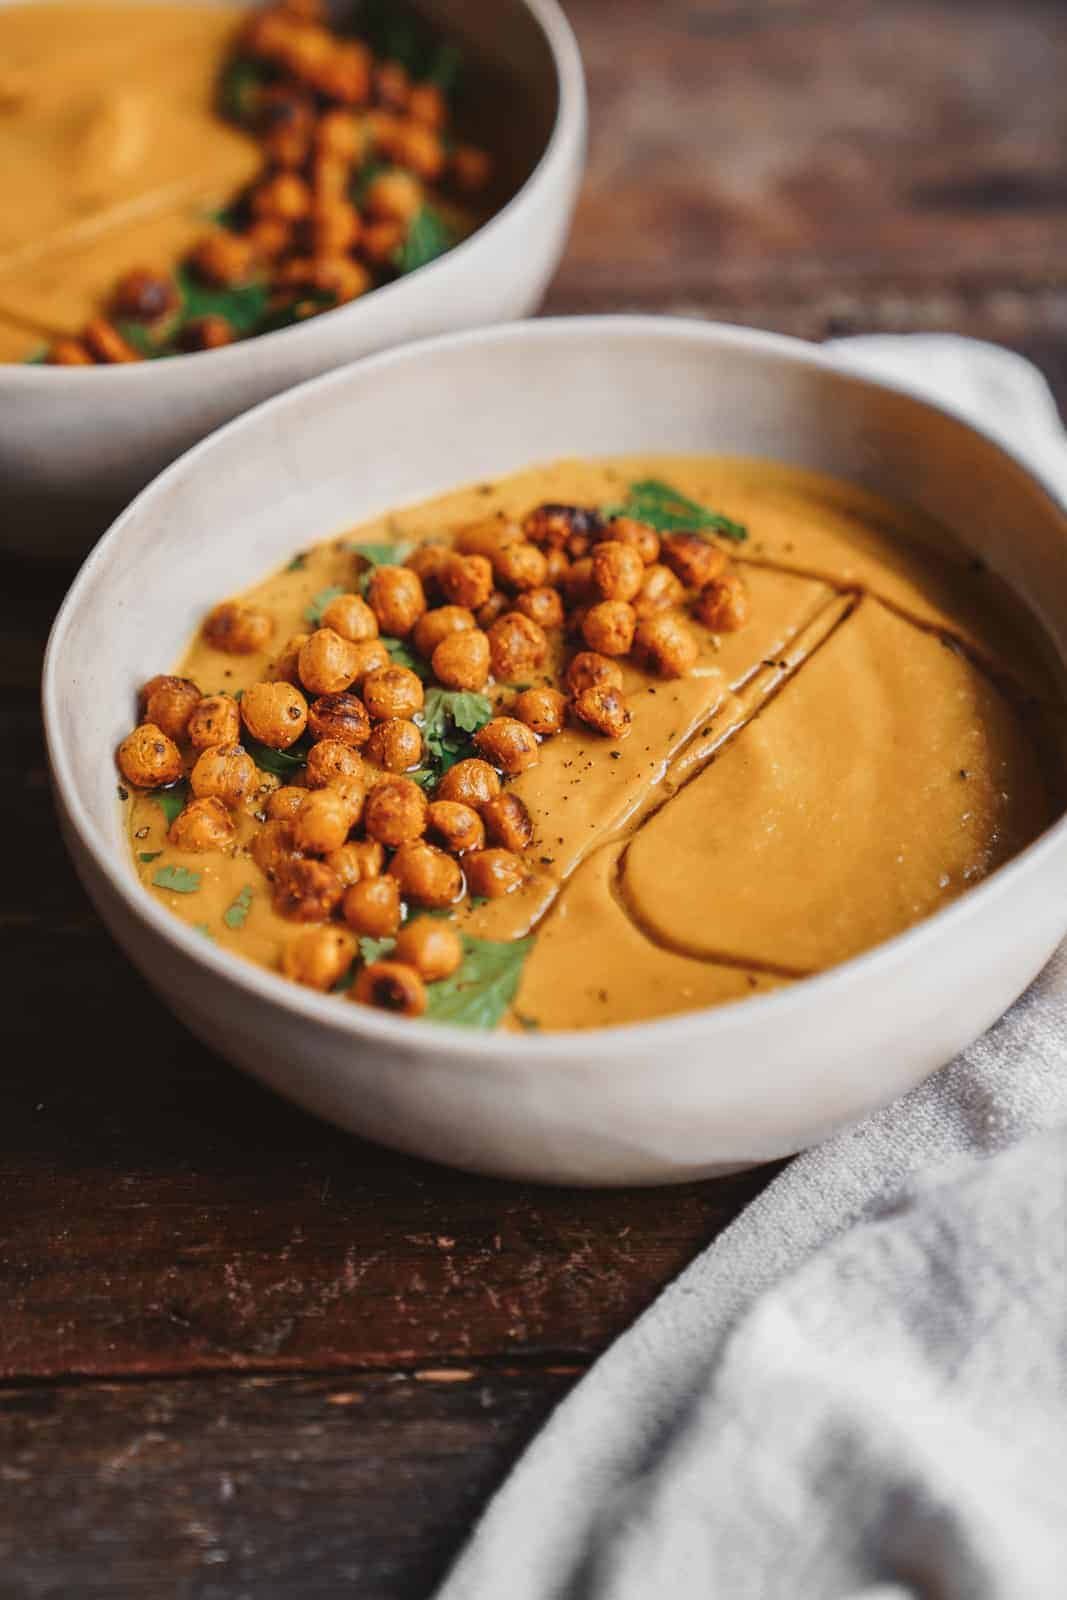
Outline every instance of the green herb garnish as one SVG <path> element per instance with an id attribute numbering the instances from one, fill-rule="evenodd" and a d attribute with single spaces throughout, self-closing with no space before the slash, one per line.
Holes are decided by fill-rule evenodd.
<path id="1" fill-rule="evenodd" d="M 343 585 L 332 585 L 315 594 L 304 611 L 304 620 L 313 627 L 317 627 L 321 624 L 323 611 L 335 599 L 348 592 Z"/>
<path id="2" fill-rule="evenodd" d="M 365 595 L 374 571 L 380 565 L 400 565 L 416 546 L 410 542 L 397 542 L 395 543 L 373 543 L 353 544 L 348 547 L 365 562 L 365 569 L 361 572 L 358 582 L 360 592 Z"/>
<path id="3" fill-rule="evenodd" d="M 301 552 L 294 556 L 285 569 L 288 572 L 303 570 L 306 565 L 307 557 L 306 553 Z"/>
<path id="4" fill-rule="evenodd" d="M 361 936 L 358 941 L 360 956 L 363 963 L 368 964 L 381 960 L 391 954 L 395 947 L 396 939 L 388 936 L 380 939 L 376 939 L 368 936 Z"/>
<path id="5" fill-rule="evenodd" d="M 147 864 L 159 858 L 164 853 L 161 851 L 154 851 L 150 852 L 138 852 L 138 859 L 143 863 Z"/>
<path id="6" fill-rule="evenodd" d="M 490 1030 L 497 1026 L 518 990 L 524 964 L 535 942 L 533 937 L 507 942 L 483 940 L 463 934 L 464 958 L 458 970 L 449 978 L 429 986 L 426 1016 L 431 1020 Z"/>
<path id="7" fill-rule="evenodd" d="M 246 886 L 240 892 L 236 898 L 224 913 L 223 920 L 227 927 L 234 930 L 242 928 L 247 918 L 253 899 L 253 890 L 251 886 Z"/>
<path id="8" fill-rule="evenodd" d="M 456 763 L 472 755 L 475 750 L 472 737 L 493 717 L 493 706 L 486 696 L 467 691 L 432 688 L 426 694 L 423 710 L 415 716 L 423 732 L 428 767 L 412 776 L 428 788 Z M 422 780 L 420 773 L 427 770 L 432 776 L 427 780 Z"/>
<path id="9" fill-rule="evenodd" d="M 164 813 L 168 828 L 184 808 L 188 799 L 188 785 L 184 782 L 179 782 L 168 788 L 155 791 L 153 797 Z"/>
<path id="10" fill-rule="evenodd" d="M 242 740 L 243 747 L 252 758 L 258 768 L 284 779 L 291 777 L 294 772 L 305 764 L 312 740 L 306 731 L 293 745 L 281 751 L 260 743 L 245 731 Z"/>
<path id="11" fill-rule="evenodd" d="M 423 205 L 412 221 L 406 237 L 395 258 L 397 269 L 402 274 L 411 273 L 445 254 L 455 242 L 451 231 L 439 213 L 429 205 Z"/>
<path id="12" fill-rule="evenodd" d="M 247 58 L 235 57 L 228 62 L 220 74 L 217 87 L 217 102 L 220 113 L 227 120 L 245 128 L 255 126 L 261 98 L 267 80 L 259 64 Z"/>
<path id="13" fill-rule="evenodd" d="M 397 665 L 405 667 L 414 672 L 425 682 L 430 681 L 432 674 L 428 664 L 401 640 L 383 636 L 381 640 L 387 650 L 392 662 Z"/>
<path id="14" fill-rule="evenodd" d="M 183 264 L 176 269 L 175 277 L 181 296 L 181 322 L 185 322 L 213 315 L 224 317 L 238 337 L 252 333 L 258 328 L 267 310 L 269 291 L 266 283 L 256 280 L 244 284 L 221 288 L 204 284 Z"/>
<path id="15" fill-rule="evenodd" d="M 608 520 L 620 516 L 630 517 L 647 524 L 660 532 L 684 531 L 713 532 L 740 542 L 747 538 L 747 529 L 741 524 L 690 499 L 662 480 L 647 479 L 631 484 L 625 502 L 601 508 L 601 515 Z"/>
<path id="16" fill-rule="evenodd" d="M 158 870 L 152 880 L 153 885 L 176 893 L 189 894 L 199 890 L 201 883 L 201 874 L 173 864 Z"/>

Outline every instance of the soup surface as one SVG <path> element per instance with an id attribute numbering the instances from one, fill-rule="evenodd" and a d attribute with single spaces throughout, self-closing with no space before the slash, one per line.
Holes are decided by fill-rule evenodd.
<path id="1" fill-rule="evenodd" d="M 484 756 L 529 816 L 532 836 L 513 838 L 495 810 L 487 843 L 506 843 L 520 869 L 487 884 L 477 855 L 452 848 L 472 891 L 426 910 L 462 935 L 462 966 L 426 987 L 429 1016 L 484 1026 L 553 1030 L 631 1022 L 762 994 L 847 960 L 945 906 L 1036 838 L 1059 810 L 1060 689 L 1037 629 L 999 582 L 922 516 L 840 483 L 761 462 L 651 458 L 550 464 L 403 510 L 307 549 L 240 599 L 269 622 L 249 654 L 233 654 L 210 621 L 175 670 L 205 694 L 246 692 L 266 678 L 300 687 L 310 702 L 321 687 L 289 636 L 313 637 L 333 599 L 355 594 L 394 560 L 413 561 L 425 577 L 431 617 L 443 601 L 422 543 L 512 549 L 512 557 L 492 556 L 494 599 L 465 629 L 493 639 L 492 669 L 481 689 L 444 691 L 411 630 L 389 652 L 424 675 L 426 703 L 410 717 L 424 737 L 408 769 L 432 801 L 449 763 Z M 258 764 L 254 788 L 231 809 L 236 831 L 221 849 L 191 850 L 167 832 L 188 791 L 123 789 L 135 866 L 148 892 L 220 945 L 275 970 L 307 929 L 294 921 L 257 836 L 278 822 L 272 792 L 320 781 L 303 764 L 311 734 L 279 753 L 249 742 Z M 549 552 L 544 507 L 567 511 L 572 542 L 549 565 L 569 621 L 546 625 L 544 657 L 517 680 L 497 651 L 499 616 L 537 610 L 515 585 L 522 526 Z M 600 548 L 623 570 L 619 549 L 645 541 L 640 593 L 606 603 L 637 613 L 635 645 L 610 657 L 625 724 L 582 702 L 569 664 L 602 643 L 604 581 L 586 570 Z M 522 717 L 529 686 L 560 688 L 561 730 L 533 738 L 522 760 L 478 730 L 488 716 Z M 394 934 L 370 938 L 345 899 L 328 926 L 349 931 L 328 984 L 353 997 L 362 971 L 392 955 Z M 680 626 L 693 645 L 685 662 L 656 655 L 647 623 L 667 617 Z M 359 745 L 366 795 L 391 779 L 374 738 Z M 179 741 L 185 774 L 200 753 Z M 405 890 L 400 896 L 409 919 L 421 916 Z"/>

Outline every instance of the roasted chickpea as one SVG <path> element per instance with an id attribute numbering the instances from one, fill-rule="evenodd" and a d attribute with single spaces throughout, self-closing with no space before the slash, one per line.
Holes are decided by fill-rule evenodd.
<path id="1" fill-rule="evenodd" d="M 362 228 L 359 247 L 361 254 L 369 261 L 378 265 L 389 265 L 405 241 L 407 227 L 406 223 L 383 219 L 365 221 Z"/>
<path id="2" fill-rule="evenodd" d="M 408 635 L 427 608 L 424 590 L 418 574 L 408 567 L 381 565 L 374 569 L 368 588 L 368 601 L 377 618 L 382 632 L 390 636 L 402 638 Z"/>
<path id="3" fill-rule="evenodd" d="M 209 747 L 200 754 L 191 772 L 190 783 L 193 793 L 199 798 L 215 796 L 231 808 L 239 807 L 253 792 L 257 783 L 257 770 L 252 759 L 239 744 Z"/>
<path id="4" fill-rule="evenodd" d="M 520 853 L 529 846 L 533 836 L 533 826 L 527 807 L 518 795 L 507 791 L 503 792 L 483 805 L 480 813 L 490 844 Z"/>
<path id="5" fill-rule="evenodd" d="M 390 937 L 397 932 L 401 921 L 401 895 L 398 880 L 388 873 L 359 880 L 345 891 L 342 909 L 346 923 L 356 934 L 377 939 Z"/>
<path id="6" fill-rule="evenodd" d="M 442 175 L 448 162 L 441 136 L 433 129 L 413 120 L 406 123 L 400 130 L 395 147 L 395 160 L 426 183 L 435 183 Z"/>
<path id="7" fill-rule="evenodd" d="M 236 834 L 235 825 L 225 805 L 214 796 L 190 801 L 172 822 L 167 835 L 169 842 L 178 848 L 193 852 L 204 852 L 223 849 L 232 843 Z"/>
<path id="8" fill-rule="evenodd" d="M 703 589 L 725 569 L 726 557 L 722 548 L 695 533 L 676 532 L 664 535 L 662 542 L 662 560 L 676 575 L 685 587 Z"/>
<path id="9" fill-rule="evenodd" d="M 443 639 L 433 652 L 432 669 L 438 681 L 450 689 L 476 692 L 485 687 L 490 674 L 490 643 L 486 633 L 477 628 L 454 633 Z"/>
<path id="10" fill-rule="evenodd" d="M 426 1009 L 427 998 L 423 980 L 414 968 L 404 963 L 389 961 L 379 961 L 363 966 L 348 994 L 355 1002 L 401 1015 L 413 1017 L 422 1015 Z"/>
<path id="11" fill-rule="evenodd" d="M 368 757 L 374 764 L 386 771 L 394 773 L 405 773 L 419 766 L 423 753 L 423 739 L 421 731 L 413 721 L 402 718 L 388 718 L 376 724 L 366 748 Z"/>
<path id="12" fill-rule="evenodd" d="M 541 546 L 565 549 L 573 536 L 588 538 L 601 530 L 603 525 L 597 512 L 573 505 L 546 503 L 529 512 L 523 522 L 523 529 L 528 539 Z"/>
<path id="13" fill-rule="evenodd" d="M 351 164 L 364 154 L 366 142 L 365 136 L 360 124 L 350 112 L 338 108 L 326 112 L 320 117 L 315 132 L 316 145 L 319 151 L 345 163 Z"/>
<path id="14" fill-rule="evenodd" d="M 328 787 L 329 792 L 337 796 L 348 813 L 350 827 L 354 827 L 359 821 L 362 815 L 368 787 L 366 775 L 358 776 L 340 776 L 332 780 Z"/>
<path id="15" fill-rule="evenodd" d="M 409 116 L 428 127 L 439 131 L 444 128 L 447 120 L 447 105 L 441 89 L 431 81 L 413 84 L 409 94 L 407 108 Z"/>
<path id="16" fill-rule="evenodd" d="M 442 563 L 438 578 L 442 592 L 448 601 L 475 611 L 487 601 L 494 589 L 492 565 L 488 557 L 476 554 L 463 555 L 457 552 L 451 552 L 447 560 Z"/>
<path id="17" fill-rule="evenodd" d="M 539 748 L 537 738 L 528 726 L 514 718 L 500 716 L 492 718 L 475 736 L 474 742 L 483 756 L 495 766 L 510 776 L 538 764 Z"/>
<path id="18" fill-rule="evenodd" d="M 134 787 L 152 789 L 172 784 L 182 776 L 182 757 L 176 745 L 155 723 L 142 723 L 118 746 L 117 761 L 122 776 Z"/>
<path id="19" fill-rule="evenodd" d="M 363 206 L 372 217 L 409 224 L 422 207 L 424 200 L 424 189 L 418 178 L 407 172 L 394 170 L 383 173 L 369 183 L 363 198 Z"/>
<path id="20" fill-rule="evenodd" d="M 371 727 L 370 719 L 362 700 L 350 693 L 325 694 L 314 701 L 309 710 L 308 725 L 314 740 L 334 740 L 357 749 L 363 746 L 370 737 Z"/>
<path id="21" fill-rule="evenodd" d="M 352 685 L 359 688 L 369 673 L 390 665 L 391 659 L 387 647 L 381 639 L 372 639 L 353 644 L 353 661 L 355 665 L 355 675 Z"/>
<path id="22" fill-rule="evenodd" d="M 420 577 L 428 603 L 440 599 L 440 592 L 437 580 L 441 565 L 450 553 L 450 547 L 442 543 L 428 542 L 419 545 L 403 563 Z"/>
<path id="23" fill-rule="evenodd" d="M 376 64 L 373 76 L 375 97 L 378 104 L 398 110 L 406 109 L 408 103 L 411 85 L 408 71 L 401 62 L 394 59 L 387 59 Z"/>
<path id="24" fill-rule="evenodd" d="M 384 865 L 384 852 L 381 844 L 373 840 L 349 840 L 337 850 L 326 854 L 326 863 L 338 876 L 346 888 L 358 882 L 378 876 L 382 873 Z"/>
<path id="25" fill-rule="evenodd" d="M 535 545 L 526 540 L 509 544 L 498 550 L 492 558 L 493 573 L 497 583 L 503 588 L 514 592 L 535 589 L 544 585 L 547 571 L 547 563 L 544 553 Z"/>
<path id="26" fill-rule="evenodd" d="M 550 687 L 532 687 L 519 694 L 514 707 L 515 716 L 540 737 L 550 737 L 561 731 L 564 723 L 566 698 L 562 693 Z"/>
<path id="27" fill-rule="evenodd" d="M 248 732 L 261 743 L 277 750 L 287 749 L 301 737 L 307 724 L 307 702 L 299 690 L 289 683 L 283 682 L 260 682 L 247 689 L 240 703 L 241 718 Z"/>
<path id="28" fill-rule="evenodd" d="M 95 364 L 93 356 L 84 343 L 72 338 L 61 337 L 51 343 L 45 356 L 45 362 L 50 365 L 83 366 Z"/>
<path id="29" fill-rule="evenodd" d="M 221 229 L 206 235 L 195 247 L 189 258 L 189 264 L 195 275 L 208 284 L 219 287 L 230 287 L 244 282 L 251 276 L 255 262 L 255 251 L 248 241 L 226 230 Z"/>
<path id="30" fill-rule="evenodd" d="M 239 743 L 240 734 L 240 709 L 238 703 L 230 696 L 223 694 L 201 697 L 189 717 L 185 734 L 195 749 L 202 750 L 214 745 Z"/>
<path id="31" fill-rule="evenodd" d="M 428 830 L 436 836 L 450 853 L 458 855 L 484 846 L 485 832 L 481 817 L 469 805 L 454 801 L 437 799 L 430 803 L 428 811 Z"/>
<path id="32" fill-rule="evenodd" d="M 332 297 L 334 304 L 346 303 L 363 296 L 373 285 L 371 275 L 361 263 L 342 255 L 291 258 L 275 269 L 274 285 L 281 289 L 304 290 L 319 295 Z"/>
<path id="33" fill-rule="evenodd" d="M 273 623 L 268 613 L 256 607 L 238 602 L 224 602 L 214 608 L 205 621 L 203 630 L 206 641 L 213 649 L 232 654 L 250 654 L 266 649 L 273 631 Z"/>
<path id="34" fill-rule="evenodd" d="M 631 730 L 632 716 L 621 692 L 617 687 L 600 685 L 583 690 L 574 699 L 574 712 L 581 721 L 606 737 L 616 740 L 626 737 Z"/>
<path id="35" fill-rule="evenodd" d="M 305 633 L 300 633 L 291 636 L 286 642 L 279 656 L 271 665 L 270 676 L 274 681 L 285 681 L 300 686 L 299 667 L 299 655 L 301 650 L 311 636 Z"/>
<path id="36" fill-rule="evenodd" d="M 639 593 L 646 568 L 636 548 L 620 541 L 608 540 L 595 544 L 592 553 L 592 576 L 594 585 L 603 600 L 629 602 Z"/>
<path id="37" fill-rule="evenodd" d="M 557 587 L 563 584 L 570 570 L 571 562 L 565 551 L 554 547 L 550 547 L 545 550 L 546 560 L 546 585 Z"/>
<path id="38" fill-rule="evenodd" d="M 298 855 L 290 818 L 278 818 L 270 820 L 258 829 L 252 840 L 251 853 L 254 861 L 268 879 L 273 880 L 280 865 Z M 301 800 L 306 792 L 301 790 Z"/>
<path id="39" fill-rule="evenodd" d="M 190 718 L 201 699 L 199 688 L 191 680 L 169 675 L 159 675 L 149 680 L 143 687 L 141 693 L 142 719 L 161 728 L 170 739 L 177 741 L 186 737 Z"/>
<path id="40" fill-rule="evenodd" d="M 278 171 L 254 190 L 251 201 L 253 214 L 257 217 L 274 219 L 290 223 L 300 221 L 308 216 L 312 206 L 312 192 L 305 179 L 295 172 L 287 171 Z"/>
<path id="41" fill-rule="evenodd" d="M 428 908 L 441 908 L 451 905 L 463 895 L 464 879 L 462 869 L 452 856 L 421 838 L 404 844 L 396 852 L 390 864 L 390 871 L 399 882 L 404 899 Z"/>
<path id="42" fill-rule="evenodd" d="M 600 538 L 619 542 L 636 549 L 644 565 L 648 565 L 658 560 L 661 546 L 660 535 L 648 524 L 626 517 L 618 517 L 608 523 Z"/>
<path id="43" fill-rule="evenodd" d="M 463 527 L 455 534 L 454 547 L 457 552 L 464 555 L 478 554 L 492 560 L 509 546 L 526 542 L 521 526 L 500 512 L 490 517 L 478 520 Z"/>
<path id="44" fill-rule="evenodd" d="M 113 292 L 112 308 L 115 315 L 121 319 L 150 323 L 173 311 L 178 302 L 177 288 L 169 275 L 143 268 L 127 271 L 118 281 Z"/>
<path id="45" fill-rule="evenodd" d="M 471 611 L 463 607 L 452 605 L 444 605 L 426 612 L 416 623 L 413 636 L 415 647 L 420 654 L 429 660 L 440 643 L 450 635 L 473 629 L 476 621 Z"/>
<path id="46" fill-rule="evenodd" d="M 633 602 L 635 614 L 639 620 L 679 605 L 684 597 L 683 585 L 676 575 L 664 564 L 654 563 L 646 568 L 640 591 Z"/>
<path id="47" fill-rule="evenodd" d="M 330 258 L 343 256 L 357 245 L 361 231 L 361 221 L 358 213 L 350 203 L 340 198 L 318 198 L 313 203 L 311 212 L 303 228 L 313 257 Z"/>
<path id="48" fill-rule="evenodd" d="M 298 665 L 300 679 L 307 690 L 317 696 L 337 694 L 347 689 L 355 679 L 355 645 L 329 627 L 319 627 L 308 639 L 299 652 Z"/>
<path id="49" fill-rule="evenodd" d="M 348 40 L 335 43 L 332 51 L 309 76 L 314 87 L 325 97 L 349 106 L 363 105 L 369 97 L 371 81 L 371 57 L 367 48 L 361 41 Z"/>
<path id="50" fill-rule="evenodd" d="M 622 669 L 617 662 L 593 651 L 583 651 L 575 655 L 568 666 L 566 677 L 567 685 L 572 694 L 576 695 L 588 688 L 598 686 L 622 688 L 623 679 Z"/>
<path id="51" fill-rule="evenodd" d="M 486 631 L 500 617 L 512 609 L 511 597 L 506 595 L 501 591 L 494 591 L 486 602 L 478 608 L 475 614 L 477 625 Z"/>
<path id="52" fill-rule="evenodd" d="M 473 193 L 485 188 L 489 181 L 492 170 L 491 158 L 485 150 L 466 144 L 459 144 L 453 148 L 450 158 L 450 164 L 452 175 L 458 187 L 465 192 Z"/>
<path id="53" fill-rule="evenodd" d="M 397 960 L 414 968 L 425 982 L 435 982 L 451 976 L 461 965 L 463 958 L 463 946 L 459 934 L 449 922 L 437 918 L 419 917 L 406 924 L 399 933 L 394 953 Z"/>
<path id="54" fill-rule="evenodd" d="M 714 632 L 731 632 L 743 628 L 749 620 L 751 605 L 748 591 L 742 579 L 735 573 L 725 573 L 715 579 L 700 592 L 694 609 L 697 619 Z"/>
<path id="55" fill-rule="evenodd" d="M 352 824 L 349 805 L 333 788 L 322 788 L 308 791 L 292 823 L 293 836 L 297 849 L 311 854 L 324 855 L 339 848 L 345 843 Z"/>
<path id="56" fill-rule="evenodd" d="M 424 834 L 427 823 L 428 801 L 418 784 L 405 777 L 392 777 L 377 784 L 368 794 L 364 810 L 364 826 L 366 835 L 393 849 Z"/>
<path id="57" fill-rule="evenodd" d="M 422 709 L 425 697 L 422 681 L 414 671 L 402 666 L 391 664 L 367 674 L 362 684 L 362 697 L 369 714 L 373 720 L 395 719 L 409 719 Z"/>
<path id="58" fill-rule="evenodd" d="M 591 557 L 583 557 L 571 563 L 563 583 L 564 593 L 569 606 L 580 606 L 595 603 L 599 596 L 593 580 L 593 562 Z"/>
<path id="59" fill-rule="evenodd" d="M 685 675 L 696 660 L 698 653 L 697 643 L 690 629 L 676 616 L 669 612 L 662 612 L 642 620 L 638 625 L 635 636 L 635 652 L 642 662 L 663 677 L 680 677 Z"/>
<path id="60" fill-rule="evenodd" d="M 285 785 L 273 791 L 267 799 L 265 809 L 269 819 L 274 820 L 291 821 L 305 798 L 308 790 L 297 786 Z"/>
<path id="61" fill-rule="evenodd" d="M 492 899 L 504 896 L 519 888 L 527 875 L 526 869 L 520 857 L 504 848 L 492 848 L 473 853 L 464 859 L 469 892 L 475 897 Z"/>
<path id="62" fill-rule="evenodd" d="M 288 944 L 283 952 L 281 966 L 286 977 L 305 986 L 324 992 L 330 990 L 347 972 L 357 952 L 356 938 L 345 929 L 333 926 L 308 928 Z"/>
<path id="63" fill-rule="evenodd" d="M 177 340 L 178 347 L 185 353 L 192 353 L 225 347 L 234 341 L 235 335 L 232 324 L 219 314 L 211 314 L 186 321 L 178 331 Z"/>
<path id="64" fill-rule="evenodd" d="M 564 615 L 562 598 L 556 588 L 548 587 L 538 587 L 519 594 L 515 601 L 515 609 L 546 631 L 563 625 Z"/>
<path id="65" fill-rule="evenodd" d="M 591 650 L 610 657 L 622 656 L 628 653 L 633 643 L 636 619 L 632 606 L 623 601 L 605 600 L 589 608 L 584 617 L 582 627 L 582 636 Z"/>
<path id="66" fill-rule="evenodd" d="M 244 236 L 258 261 L 272 263 L 291 250 L 293 241 L 293 226 L 278 219 L 262 218 L 252 223 Z"/>
<path id="67" fill-rule="evenodd" d="M 304 164 L 310 151 L 314 122 L 314 111 L 306 97 L 286 87 L 267 89 L 259 98 L 257 123 L 261 144 L 271 164 L 276 167 L 297 169 Z"/>
<path id="68" fill-rule="evenodd" d="M 344 594 L 333 599 L 322 611 L 322 626 L 331 629 L 342 637 L 352 642 L 361 642 L 377 638 L 379 634 L 378 620 L 371 608 L 361 596 L 356 594 Z"/>
<path id="69" fill-rule="evenodd" d="M 460 803 L 476 810 L 483 804 L 501 791 L 501 783 L 497 772 L 485 761 L 475 758 L 467 758 L 457 763 L 444 773 L 436 786 L 435 800 Z"/>
<path id="70" fill-rule="evenodd" d="M 327 921 L 340 901 L 343 890 L 339 877 L 323 862 L 292 855 L 280 860 L 274 869 L 272 903 L 278 914 L 297 921 Z"/>
<path id="71" fill-rule="evenodd" d="M 351 745 L 335 739 L 323 739 L 314 744 L 308 752 L 305 768 L 305 780 L 309 788 L 315 789 L 331 786 L 340 779 L 364 779 L 364 764 L 361 756 Z"/>
<path id="72" fill-rule="evenodd" d="M 544 630 L 535 622 L 521 613 L 513 611 L 505 614 L 492 624 L 488 631 L 493 674 L 501 681 L 513 681 L 537 670 L 544 662 L 548 649 L 548 641 Z"/>

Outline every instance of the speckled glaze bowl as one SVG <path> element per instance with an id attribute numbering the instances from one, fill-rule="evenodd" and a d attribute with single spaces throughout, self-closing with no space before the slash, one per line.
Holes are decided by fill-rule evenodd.
<path id="1" fill-rule="evenodd" d="M 295 326 L 214 351 L 143 364 L 90 369 L 0 363 L 0 548 L 49 559 L 81 557 L 126 502 L 172 459 L 214 428 L 271 395 L 361 356 L 432 334 L 496 323 L 527 315 L 537 307 L 562 254 L 583 170 L 587 105 L 581 61 L 573 34 L 556 0 L 417 0 L 418 10 L 464 46 L 475 82 L 480 71 L 499 86 L 503 73 L 516 89 L 507 131 L 516 187 L 512 199 L 461 245 L 422 269 L 359 300 Z"/>
<path id="2" fill-rule="evenodd" d="M 230 1060 L 323 1117 L 387 1144 L 482 1172 L 584 1185 L 681 1181 L 780 1156 L 820 1139 L 912 1086 L 987 1028 L 1036 974 L 1067 929 L 1067 822 L 1061 820 L 992 878 L 914 929 L 826 974 L 765 997 L 656 1022 L 588 1033 L 506 1036 L 405 1021 L 303 990 L 212 945 L 153 900 L 134 877 L 117 798 L 113 751 L 128 727 L 137 686 L 179 656 L 210 603 L 277 567 L 296 547 L 386 509 L 560 455 L 705 451 L 761 456 L 836 474 L 931 512 L 1008 581 L 1042 620 L 1061 658 L 1067 656 L 1067 514 L 1051 490 L 983 434 L 945 411 L 841 369 L 820 349 L 775 336 L 661 318 L 592 319 L 536 322 L 448 337 L 369 359 L 294 390 L 224 428 L 173 465 L 123 514 L 84 565 L 55 624 L 44 673 L 44 715 L 61 824 L 78 871 L 114 936 L 184 1023 Z"/>

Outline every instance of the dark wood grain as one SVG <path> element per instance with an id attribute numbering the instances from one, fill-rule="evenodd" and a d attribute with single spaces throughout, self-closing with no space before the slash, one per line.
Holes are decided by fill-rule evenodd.
<path id="1" fill-rule="evenodd" d="M 229 1069 L 181 1030 L 119 956 L 88 907 L 59 844 L 48 796 L 36 695 L 42 645 L 69 574 L 0 560 L 0 774 L 8 828 L 0 907 L 6 986 L 0 1080 L 0 1378 L 12 1386 L 0 1393 L 0 1600 L 179 1594 L 201 1600 L 314 1600 L 347 1592 L 375 1600 L 427 1594 L 506 1465 L 577 1374 L 772 1176 L 771 1170 L 671 1191 L 593 1194 L 480 1181 L 369 1147 L 313 1122 Z M 667 311 L 765 326 L 811 338 L 871 330 L 949 329 L 998 340 L 1033 357 L 1067 399 L 1067 41 L 1060 0 L 887 0 L 879 6 L 827 0 L 567 0 L 590 71 L 591 164 L 570 249 L 548 299 L 549 311 Z"/>

